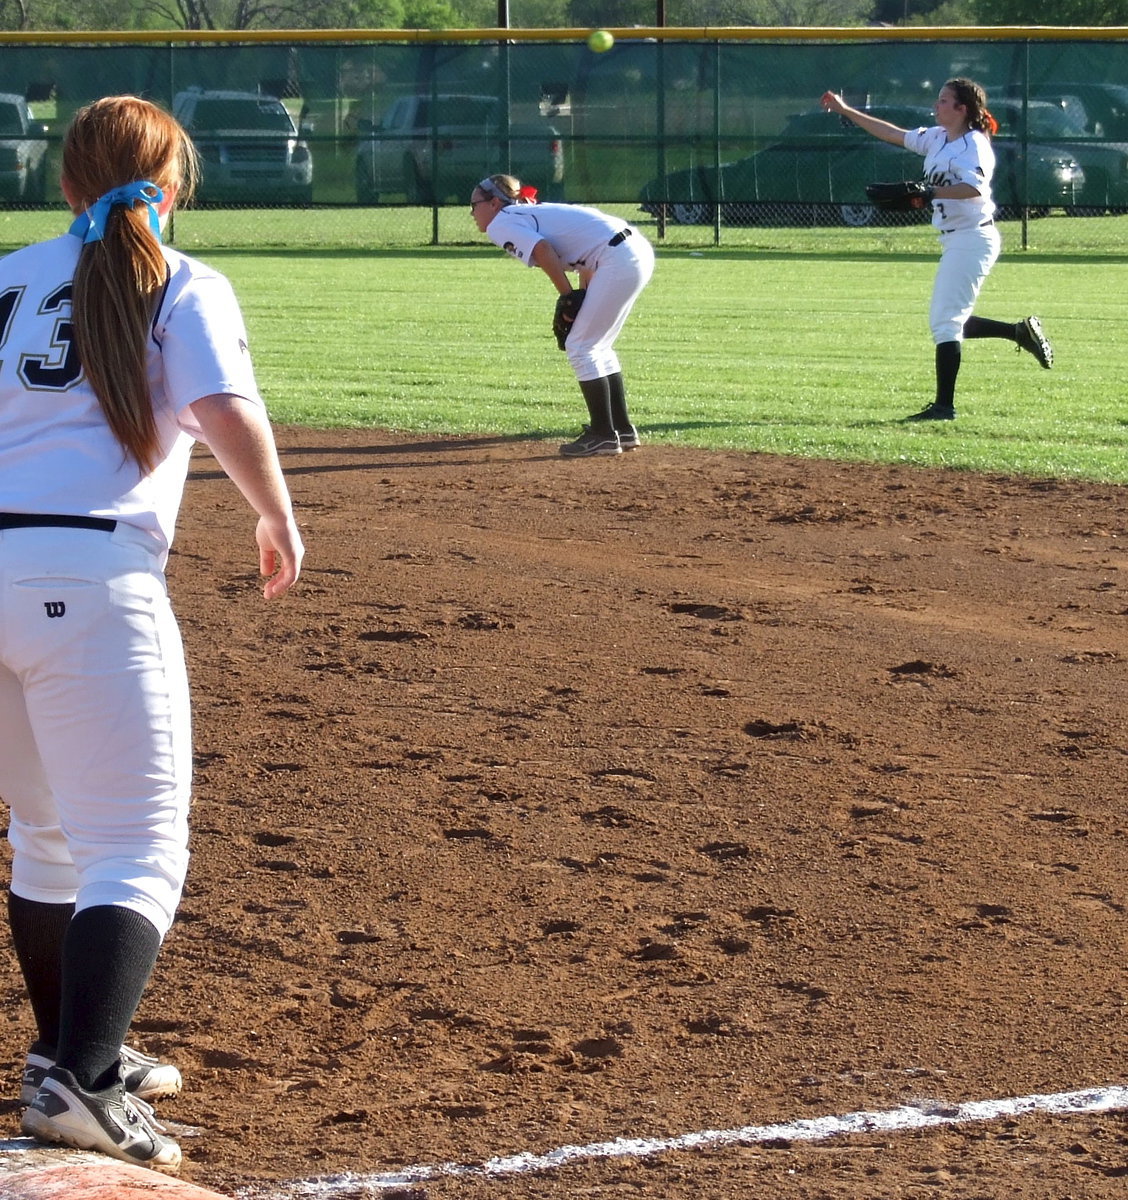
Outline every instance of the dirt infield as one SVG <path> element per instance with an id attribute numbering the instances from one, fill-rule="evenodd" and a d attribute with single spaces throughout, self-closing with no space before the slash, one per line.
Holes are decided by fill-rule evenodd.
<path id="1" fill-rule="evenodd" d="M 1124 940 L 1128 884 L 1128 816 L 1122 811 L 1128 730 L 1128 492 L 1114 487 L 647 447 L 616 460 L 564 462 L 542 441 L 471 439 L 427 442 L 364 432 L 281 429 L 278 441 L 308 536 L 308 566 L 295 595 L 269 605 L 260 600 L 247 509 L 205 452 L 196 457 L 170 574 L 193 677 L 198 765 L 190 885 L 136 1025 L 136 1043 L 181 1065 L 187 1091 L 161 1111 L 186 1127 L 184 1178 L 206 1187 L 281 1195 L 280 1181 L 555 1149 L 620 1137 L 658 1137 L 935 1101 L 951 1103 L 1123 1083 L 1126 1073 Z M 580 1164 L 544 1174 L 430 1182 L 428 1198 L 956 1197 L 1121 1198 L 1128 1169 L 1128 1116 L 1035 1117 L 895 1135 L 876 1132 L 810 1145 L 789 1141 Z M 14 1093 L 30 1030 L 9 953 L 1 962 L 2 1064 Z M 14 1133 L 16 1102 L 0 1106 Z"/>

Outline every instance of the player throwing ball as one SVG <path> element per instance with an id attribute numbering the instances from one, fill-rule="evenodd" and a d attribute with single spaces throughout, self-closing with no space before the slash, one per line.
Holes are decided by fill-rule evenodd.
<path id="1" fill-rule="evenodd" d="M 995 225 L 991 183 L 996 160 L 990 139 L 998 125 L 987 109 L 984 89 L 970 79 L 954 78 L 941 88 L 934 106 L 936 127 L 905 130 L 847 105 L 841 96 L 828 90 L 821 98 L 822 108 L 846 118 L 879 139 L 922 155 L 926 187 L 922 202 L 931 203 L 933 224 L 940 234 L 941 256 L 933 287 L 929 317 L 935 348 L 936 391 L 934 403 L 907 418 L 912 421 L 951 420 L 956 416 L 954 399 L 963 339 L 994 338 L 1009 340 L 1033 355 L 1044 369 L 1053 366 L 1053 351 L 1037 317 L 1031 316 L 1013 324 L 973 316 L 973 309 L 981 287 L 1000 253 L 1001 239 Z"/>
<path id="2" fill-rule="evenodd" d="M 470 209 L 477 226 L 494 243 L 525 265 L 542 269 L 560 294 L 553 328 L 575 374 L 588 409 L 589 421 L 578 439 L 559 447 L 565 457 L 610 456 L 639 447 L 639 434 L 629 418 L 620 361 L 613 346 L 633 305 L 654 272 L 655 256 L 650 242 L 635 228 L 594 208 L 558 203 L 535 203 L 535 192 L 510 175 L 499 174 L 482 179 L 473 190 Z M 568 272 L 578 272 L 579 288 L 573 288 Z"/>
<path id="3" fill-rule="evenodd" d="M 179 196 L 189 195 L 197 172 L 192 143 L 174 118 L 141 98 L 106 97 L 78 111 L 63 141 L 61 185 L 75 219 L 68 233 L 0 259 L 0 793 L 11 808 L 12 871 L 8 907 L 12 938 L 37 1030 L 23 1072 L 23 1132 L 39 1140 L 103 1152 L 121 1160 L 174 1174 L 182 1155 L 146 1102 L 180 1091 L 179 1071 L 122 1045 L 180 898 L 185 878 L 192 755 L 186 665 L 163 574 L 195 438 L 204 440 L 258 515 L 256 555 L 268 598 L 282 595 L 298 577 L 303 548 L 248 355 L 243 320 L 229 283 L 215 271 L 161 244 L 161 229 Z"/>

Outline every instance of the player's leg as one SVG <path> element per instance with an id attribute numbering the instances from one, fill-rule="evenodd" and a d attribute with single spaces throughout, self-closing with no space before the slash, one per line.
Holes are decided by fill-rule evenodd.
<path id="1" fill-rule="evenodd" d="M 966 231 L 945 235 L 930 302 L 929 322 L 936 350 L 935 357 L 936 392 L 933 404 L 911 416 L 909 420 L 950 420 L 955 417 L 954 394 L 962 357 L 961 343 L 965 324 L 971 315 L 983 283 L 999 253 L 1000 241 L 994 226 L 985 229 Z"/>
<path id="2" fill-rule="evenodd" d="M 952 340 L 939 343 L 935 347 L 935 399 L 929 407 L 907 418 L 911 421 L 934 420 L 951 420 L 955 418 L 954 395 L 962 357 L 961 341 Z"/>
<path id="3" fill-rule="evenodd" d="M 619 439 L 621 449 L 625 451 L 638 448 L 641 442 L 638 432 L 631 420 L 627 406 L 625 385 L 622 372 L 618 371 L 607 377 L 610 393 L 611 418 Z"/>
<path id="4" fill-rule="evenodd" d="M 572 442 L 561 445 L 560 452 L 565 457 L 611 456 L 621 453 L 618 437 L 611 418 L 611 405 L 609 384 L 606 376 L 578 380 L 588 413 L 589 420 L 579 438 Z"/>
<path id="5" fill-rule="evenodd" d="M 1054 351 L 1037 316 L 1029 316 L 1016 323 L 1002 322 L 971 315 L 965 324 L 964 339 L 980 339 L 991 338 L 1011 341 L 1034 357 L 1044 369 L 1051 369 L 1054 359 Z"/>
<path id="6" fill-rule="evenodd" d="M 613 432 L 617 444 L 619 430 L 638 439 L 627 414 L 620 362 L 613 346 L 637 298 L 653 274 L 654 254 L 649 242 L 640 237 L 633 237 L 618 246 L 609 248 L 602 256 L 588 285 L 586 297 L 567 340 L 567 355 L 585 396 L 592 419 L 591 429 L 597 434 L 604 453 L 615 454 L 609 434 Z"/>
<path id="7" fill-rule="evenodd" d="M 54 1056 L 58 1040 L 63 944 L 73 914 L 77 880 L 28 720 L 20 681 L 9 668 L 0 664 L 0 791 L 12 809 L 7 834 L 12 847 L 16 880 L 8 892 L 7 910 L 13 945 L 38 1033 L 33 1051 Z"/>
<path id="8" fill-rule="evenodd" d="M 25 1130 L 37 1137 L 91 1147 L 166 1170 L 179 1164 L 179 1148 L 144 1121 L 122 1093 L 120 1050 L 180 897 L 187 861 L 187 809 L 191 759 L 187 684 L 180 641 L 156 559 L 128 537 L 67 530 L 35 531 L 51 552 L 27 556 L 19 586 L 5 594 L 24 632 L 18 662 L 28 716 L 77 877 L 76 909 L 63 944 L 57 1056 L 24 1119 Z M 36 874 L 49 864 L 13 859 L 13 888 L 22 895 L 34 894 Z M 139 1134 L 126 1148 L 99 1130 L 105 1118 Z"/>

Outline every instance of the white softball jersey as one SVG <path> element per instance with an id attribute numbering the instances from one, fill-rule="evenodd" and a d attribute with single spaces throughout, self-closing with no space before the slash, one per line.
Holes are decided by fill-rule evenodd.
<path id="1" fill-rule="evenodd" d="M 941 235 L 941 256 L 934 280 L 929 312 L 929 325 L 934 343 L 963 340 L 963 326 L 972 313 L 983 284 L 1001 251 L 1001 239 L 993 218 L 996 210 L 990 188 L 996 161 L 989 137 L 976 129 L 950 142 L 942 126 L 907 131 L 904 139 L 906 148 L 924 156 L 924 172 L 927 182 L 937 187 L 964 183 L 979 190 L 977 196 L 967 199 L 935 199 L 932 204 L 932 223 Z"/>
<path id="2" fill-rule="evenodd" d="M 933 201 L 932 223 L 941 233 L 977 227 L 993 218 L 996 209 L 990 191 L 996 160 L 990 139 L 980 131 L 973 130 L 949 142 L 946 130 L 938 126 L 907 131 L 904 142 L 906 148 L 924 157 L 923 169 L 926 182 L 933 186 L 944 186 L 962 183 L 978 189 L 979 194 L 974 198 L 957 200 L 947 199 Z"/>
<path id="3" fill-rule="evenodd" d="M 587 206 L 549 203 L 532 205 L 513 205 L 502 208 L 485 229 L 489 239 L 526 266 L 533 266 L 532 251 L 541 239 L 550 243 L 568 270 L 582 270 L 590 274 L 585 299 L 566 342 L 567 359 L 579 382 L 617 374 L 621 365 L 613 346 L 639 294 L 652 277 L 656 260 L 652 245 L 638 230 L 621 219 Z"/>
<path id="4" fill-rule="evenodd" d="M 168 278 L 151 327 L 147 369 L 159 435 L 159 465 L 147 475 L 124 452 L 110 431 L 72 345 L 71 284 L 82 243 L 69 233 L 0 258 L 0 513 L 102 518 L 117 522 L 113 530 L 63 527 L 0 527 L 0 793 L 11 809 L 12 893 L 49 904 L 116 905 L 140 912 L 164 935 L 173 921 L 186 874 L 192 762 L 189 691 L 180 636 L 169 601 L 163 571 L 197 429 L 189 405 L 208 395 L 228 393 L 259 403 L 242 316 L 227 280 L 206 266 L 165 247 Z"/>
<path id="5" fill-rule="evenodd" d="M 248 350 L 244 320 L 228 280 L 203 264 L 167 247 L 168 281 L 152 326 L 148 360 L 150 385 L 160 442 L 160 465 L 147 476 L 117 443 L 81 370 L 71 342 L 70 307 L 71 283 L 82 242 L 71 234 L 24 248 L 0 259 L 0 512 L 90 515 L 123 521 L 149 532 L 163 554 L 171 543 L 194 438 L 201 434 L 187 409 L 197 398 L 228 392 L 261 404 Z"/>

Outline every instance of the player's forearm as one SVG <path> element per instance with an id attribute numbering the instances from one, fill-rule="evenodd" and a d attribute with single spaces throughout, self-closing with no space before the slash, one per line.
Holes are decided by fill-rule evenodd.
<path id="1" fill-rule="evenodd" d="M 868 133 L 888 143 L 903 146 L 906 130 L 864 112 L 847 106 L 840 110 L 841 114 L 853 123 Z"/>
<path id="2" fill-rule="evenodd" d="M 304 546 L 293 515 L 291 501 L 278 459 L 272 432 L 262 407 L 238 396 L 213 394 L 192 404 L 193 413 L 211 452 L 260 518 L 256 532 L 260 572 L 267 580 L 263 595 L 268 599 L 283 595 L 298 578 L 304 553 Z"/>
<path id="3" fill-rule="evenodd" d="M 269 424 L 260 406 L 239 396 L 213 395 L 195 401 L 192 409 L 209 449 L 258 515 L 267 519 L 284 521 L 292 517 L 292 505 L 281 469 Z"/>
<path id="4" fill-rule="evenodd" d="M 903 146 L 906 130 L 848 105 L 839 93 L 828 91 L 822 94 L 820 103 L 825 110 L 845 118 L 872 135 L 892 144 Z"/>
<path id="5" fill-rule="evenodd" d="M 981 195 L 980 191 L 971 185 L 964 183 L 947 185 L 936 185 L 932 188 L 934 199 L 972 199 Z"/>

